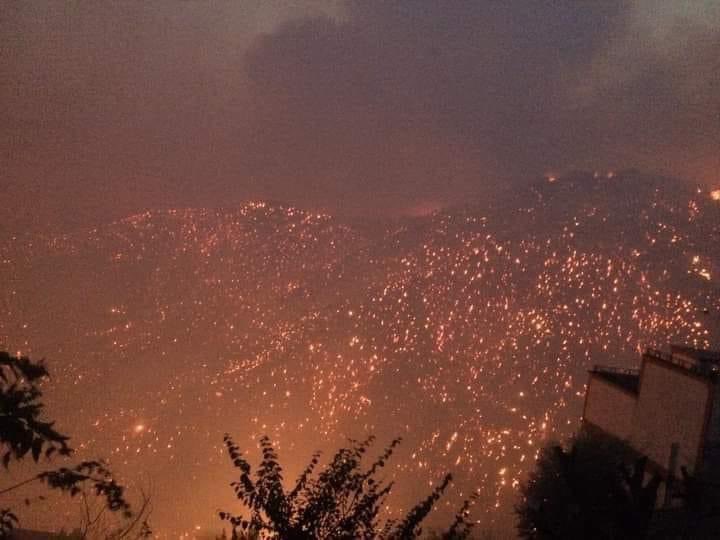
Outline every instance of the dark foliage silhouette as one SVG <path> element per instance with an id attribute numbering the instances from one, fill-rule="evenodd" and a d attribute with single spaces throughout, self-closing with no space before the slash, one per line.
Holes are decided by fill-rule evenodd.
<path id="1" fill-rule="evenodd" d="M 712 538 L 716 538 L 720 529 L 720 485 L 716 470 L 704 468 L 695 473 L 691 473 L 685 466 L 680 466 L 680 477 L 672 481 L 671 497 L 673 504 L 659 512 L 657 518 L 653 524 L 653 538 L 662 539 L 685 539 L 690 540 Z"/>
<path id="2" fill-rule="evenodd" d="M 647 459 L 634 459 L 628 448 L 620 442 L 604 437 L 583 433 L 574 439 L 568 450 L 556 444 L 551 444 L 542 449 L 535 470 L 521 489 L 522 500 L 516 508 L 519 537 L 533 540 L 556 539 L 639 539 L 647 536 L 661 480 L 656 474 L 645 484 Z M 625 466 L 629 462 L 635 463 L 631 468 Z"/>
<path id="3" fill-rule="evenodd" d="M 69 437 L 58 432 L 54 427 L 54 422 L 43 419 L 44 406 L 42 402 L 42 393 L 39 384 L 50 375 L 43 361 L 35 362 L 25 357 L 13 356 L 6 352 L 0 352 L 0 446 L 4 468 L 8 469 L 13 461 L 19 461 L 29 455 L 36 464 L 43 457 L 50 459 L 54 454 L 67 457 L 73 453 L 68 443 Z M 42 482 L 49 488 L 77 497 L 86 485 L 95 495 L 103 499 L 106 507 L 113 512 L 118 512 L 128 518 L 133 514 L 124 496 L 124 489 L 112 477 L 111 471 L 100 461 L 85 461 L 71 466 L 43 471 L 25 480 L 0 489 L 0 497 L 33 482 Z M 18 518 L 10 508 L 0 509 L 0 538 L 5 537 L 18 525 Z"/>
<path id="4" fill-rule="evenodd" d="M 110 511 L 104 501 L 85 491 L 80 495 L 82 510 L 79 524 L 70 534 L 72 539 L 83 540 L 137 540 L 149 538 L 153 535 L 148 523 L 152 510 L 152 495 L 144 489 L 140 489 L 140 498 L 137 505 L 134 509 L 132 517 L 118 516 L 116 512 Z"/>
<path id="5" fill-rule="evenodd" d="M 237 516 L 227 512 L 220 512 L 220 518 L 232 525 L 232 539 L 247 538 L 276 538 L 286 540 L 325 539 L 375 539 L 397 540 L 416 538 L 421 534 L 421 524 L 451 482 L 451 475 L 447 474 L 440 484 L 401 519 L 381 520 L 379 513 L 393 485 L 376 478 L 401 440 L 394 439 L 366 469 L 361 463 L 374 440 L 373 436 L 361 441 L 350 441 L 350 447 L 338 450 L 329 463 L 318 474 L 319 453 L 315 454 L 291 490 L 286 491 L 283 485 L 282 469 L 278 461 L 278 457 L 269 438 L 263 437 L 260 441 L 262 461 L 252 476 L 251 467 L 230 437 L 226 435 L 225 444 L 234 466 L 241 471 L 239 479 L 231 484 L 238 498 L 247 508 L 247 516 Z M 459 511 L 450 529 L 440 537 L 450 539 L 468 538 L 472 525 L 467 521 L 470 502 L 468 500 Z"/>

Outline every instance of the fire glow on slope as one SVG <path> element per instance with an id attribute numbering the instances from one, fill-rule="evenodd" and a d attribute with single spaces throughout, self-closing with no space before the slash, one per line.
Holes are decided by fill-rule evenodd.
<path id="1" fill-rule="evenodd" d="M 255 202 L 232 212 L 189 210 L 140 214 L 106 228 L 75 235 L 18 239 L 2 247 L 2 282 L 13 284 L 3 292 L 0 342 L 26 354 L 49 357 L 55 376 L 48 391 L 61 426 L 71 426 L 81 456 L 105 455 L 131 484 L 151 475 L 158 499 L 153 520 L 158 530 L 175 533 L 217 526 L 214 509 L 233 506 L 230 489 L 224 490 L 233 473 L 222 450 L 222 433 L 231 432 L 254 462 L 257 437 L 268 433 L 277 443 L 291 479 L 316 448 L 331 452 L 348 438 L 376 434 L 380 443 L 401 435 L 405 441 L 389 474 L 398 476 L 398 489 L 391 512 L 417 499 L 448 470 L 454 473 L 458 483 L 441 507 L 450 511 L 471 491 L 481 495 L 476 514 L 483 524 L 512 508 L 522 476 L 547 438 L 562 436 L 576 428 L 587 370 L 594 362 L 633 363 L 640 349 L 673 341 L 702 346 L 719 343 L 713 317 L 718 313 L 717 283 L 693 269 L 713 271 L 718 227 L 701 199 L 668 197 L 653 186 L 623 193 L 622 177 L 613 179 L 611 192 L 600 178 L 575 186 L 563 177 L 530 192 L 520 207 L 453 211 L 413 220 L 373 242 L 331 217 Z M 57 511 L 69 521 L 75 509 L 64 506 Z"/>

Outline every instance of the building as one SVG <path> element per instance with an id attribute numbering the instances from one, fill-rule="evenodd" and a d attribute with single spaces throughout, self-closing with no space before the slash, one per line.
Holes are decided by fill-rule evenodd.
<path id="1" fill-rule="evenodd" d="M 590 371 L 583 415 L 583 424 L 589 429 L 595 429 L 624 441 L 637 453 L 647 457 L 652 468 L 671 483 L 672 478 L 678 476 L 683 467 L 692 475 L 700 475 L 704 478 L 720 478 L 720 383 L 720 353 L 672 345 L 670 353 L 649 349 L 643 354 L 640 369 L 634 370 L 597 366 Z"/>

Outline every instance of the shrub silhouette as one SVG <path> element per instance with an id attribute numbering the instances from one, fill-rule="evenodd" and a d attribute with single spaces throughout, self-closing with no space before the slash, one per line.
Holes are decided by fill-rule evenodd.
<path id="1" fill-rule="evenodd" d="M 378 515 L 393 486 L 393 482 L 387 483 L 375 478 L 393 453 L 401 439 L 394 439 L 367 468 L 363 468 L 362 459 L 374 441 L 374 436 L 362 441 L 351 440 L 349 447 L 338 450 L 325 468 L 316 474 L 320 454 L 316 452 L 290 492 L 284 490 L 282 472 L 277 453 L 267 436 L 260 438 L 262 461 L 252 476 L 251 467 L 230 437 L 225 435 L 225 444 L 233 464 L 240 472 L 240 478 L 231 484 L 237 497 L 247 508 L 248 516 L 237 516 L 227 512 L 220 512 L 220 518 L 232 525 L 232 539 L 267 538 L 289 540 L 332 539 L 373 539 L 400 540 L 416 538 L 421 534 L 421 524 L 451 482 L 451 474 L 446 475 L 441 483 L 401 519 L 382 521 Z M 451 526 L 442 538 L 467 538 L 472 526 L 467 520 L 470 501 L 466 501 L 458 512 Z"/>
<path id="2" fill-rule="evenodd" d="M 661 480 L 657 475 L 645 482 L 646 458 L 637 459 L 624 443 L 606 437 L 582 433 L 571 442 L 569 450 L 552 443 L 542 449 L 535 469 L 521 489 L 522 500 L 516 508 L 518 519 L 518 531 L 521 538 L 534 540 L 583 538 L 590 539 L 637 539 L 646 537 L 654 509 Z M 630 462 L 634 462 L 632 467 L 626 466 Z"/>

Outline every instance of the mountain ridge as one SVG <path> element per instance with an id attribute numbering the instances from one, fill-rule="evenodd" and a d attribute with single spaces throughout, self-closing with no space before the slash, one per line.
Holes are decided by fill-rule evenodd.
<path id="1" fill-rule="evenodd" d="M 126 478 L 134 480 L 139 470 L 157 471 L 157 489 L 199 502 L 191 506 L 159 505 L 156 518 L 160 529 L 185 530 L 193 523 L 212 524 L 224 469 L 216 451 L 225 431 L 237 432 L 241 445 L 250 450 L 259 435 L 268 433 L 288 456 L 291 474 L 318 445 L 326 449 L 371 432 L 385 440 L 403 434 L 408 449 L 400 456 L 397 473 L 435 480 L 448 470 L 455 471 L 459 490 L 477 490 L 484 507 L 502 512 L 480 512 L 484 523 L 510 513 L 518 484 L 543 440 L 572 432 L 580 412 L 586 370 L 596 362 L 633 366 L 642 347 L 661 347 L 671 341 L 700 346 L 720 345 L 719 261 L 720 205 L 695 188 L 663 191 L 664 179 L 637 180 L 630 174 L 607 179 L 584 173 L 573 176 L 541 179 L 523 191 L 483 204 L 396 221 L 380 235 L 367 235 L 337 217 L 257 201 L 229 211 L 194 209 L 145 212 L 104 226 L 67 235 L 25 237 L 3 243 L 0 252 L 0 346 L 52 360 L 53 384 L 48 388 L 51 410 L 58 410 L 60 425 L 71 425 L 85 452 L 108 456 Z M 394 504 L 401 505 L 413 495 L 400 491 Z M 198 479 L 189 486 L 181 480 L 188 474 Z"/>

